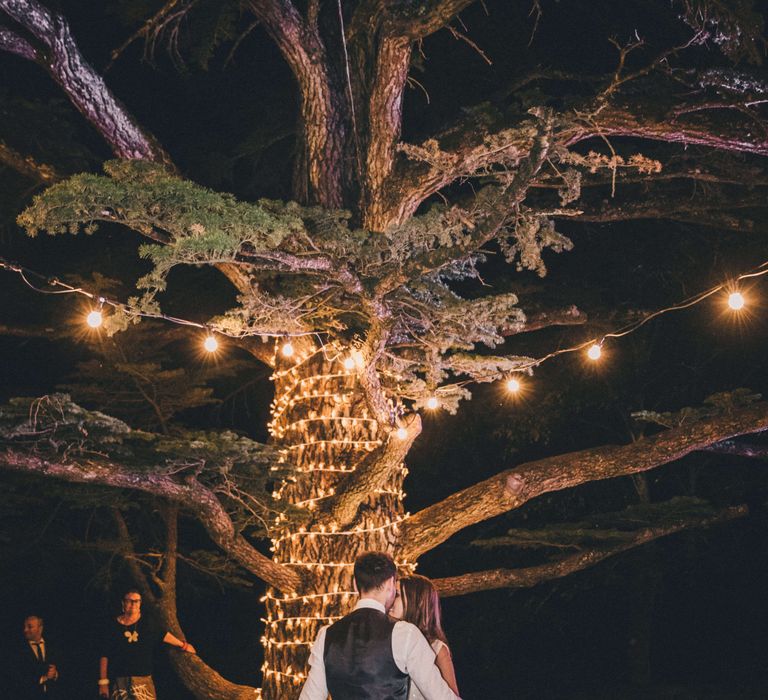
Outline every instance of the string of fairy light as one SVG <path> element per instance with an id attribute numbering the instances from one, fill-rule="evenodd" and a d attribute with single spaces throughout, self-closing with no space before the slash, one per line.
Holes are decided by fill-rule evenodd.
<path id="1" fill-rule="evenodd" d="M 208 324 L 159 313 L 148 313 L 116 299 L 47 276 L 0 258 L 0 268 L 17 273 L 31 290 L 46 294 L 79 294 L 89 300 L 82 319 L 87 328 L 99 330 L 111 308 L 136 317 L 158 319 L 199 331 L 202 349 L 209 354 L 220 350 L 222 337 L 242 338 L 246 335 L 274 336 L 279 357 L 278 366 L 272 376 L 279 390 L 271 407 L 270 431 L 276 439 L 289 441 L 281 451 L 282 458 L 303 465 L 272 494 L 279 499 L 284 489 L 307 479 L 291 501 L 312 510 L 337 492 L 334 480 L 355 469 L 349 450 L 361 456 L 380 447 L 386 441 L 376 431 L 377 421 L 363 408 L 352 406 L 350 381 L 366 368 L 366 360 L 358 347 L 347 347 L 334 342 L 323 342 L 323 334 L 229 333 Z M 344 527 L 333 521 L 289 531 L 283 512 L 277 515 L 271 542 L 273 559 L 288 567 L 296 567 L 337 582 L 323 592 L 302 594 L 293 592 L 277 595 L 269 591 L 263 599 L 267 604 L 266 631 L 262 641 L 268 653 L 309 648 L 315 626 L 338 620 L 338 606 L 347 604 L 354 594 L 349 585 L 353 563 L 338 555 L 323 557 L 320 551 L 342 552 L 340 540 L 346 537 L 364 540 L 368 546 L 389 541 L 410 516 L 407 512 L 390 513 L 383 512 Z M 559 349 L 521 364 L 501 380 L 511 394 L 519 393 L 532 370 L 550 359 L 566 353 L 583 352 L 588 362 L 600 362 L 605 343 L 633 332 L 660 315 L 689 308 L 721 293 L 725 307 L 736 315 L 748 308 L 752 300 L 742 281 L 768 274 L 768 261 L 754 269 L 678 303 L 647 314 L 625 326 L 579 344 Z M 307 677 L 300 664 L 279 669 L 271 667 L 266 658 L 261 671 L 279 685 L 298 686 Z M 402 481 L 408 469 L 402 464 L 391 483 L 375 490 L 376 496 L 403 501 Z M 430 412 L 441 407 L 440 393 L 451 386 L 446 384 L 436 388 L 423 404 Z M 406 440 L 411 435 L 395 410 L 391 430 L 398 439 Z M 329 402 L 333 406 L 323 415 L 311 406 L 317 402 Z M 320 342 L 296 343 L 297 335 L 312 336 Z M 316 371 L 310 363 L 321 354 L 324 360 Z M 412 571 L 416 563 L 401 560 L 398 565 Z M 293 410 L 301 408 L 302 416 L 291 415 Z"/>
<path id="2" fill-rule="evenodd" d="M 251 334 L 283 340 L 280 350 L 282 357 L 300 362 L 307 358 L 297 354 L 292 340 L 300 336 L 322 337 L 320 332 L 281 333 L 262 331 L 235 333 L 218 328 L 214 329 L 211 325 L 158 312 L 148 312 L 126 303 L 78 286 L 71 285 L 56 277 L 52 277 L 0 258 L 0 268 L 18 274 L 27 286 L 34 291 L 43 294 L 77 294 L 88 298 L 92 304 L 82 318 L 88 327 L 95 330 L 103 326 L 107 309 L 121 310 L 129 316 L 153 319 L 198 329 L 204 332 L 200 341 L 203 350 L 210 354 L 216 353 L 222 346 L 217 336 L 238 339 Z M 647 314 L 625 326 L 578 344 L 556 350 L 548 354 L 521 364 L 503 380 L 508 393 L 517 394 L 523 388 L 525 375 L 545 362 L 564 354 L 583 352 L 589 362 L 599 362 L 603 356 L 603 348 L 606 341 L 623 337 L 637 330 L 653 319 L 665 314 L 690 308 L 717 294 L 723 294 L 726 309 L 735 313 L 745 310 L 749 303 L 748 296 L 740 286 L 740 282 L 768 274 L 768 260 L 755 268 L 672 305 Z M 365 360 L 358 349 L 352 348 L 346 353 L 339 356 L 344 372 L 354 372 L 364 368 Z M 439 386 L 423 405 L 433 412 L 441 407 Z M 481 379 L 476 377 L 442 386 L 443 390 L 450 386 L 470 384 Z M 406 439 L 409 432 L 402 426 L 396 429 L 397 437 Z M 41 280 L 45 287 L 34 284 L 30 278 Z"/>
<path id="3" fill-rule="evenodd" d="M 401 463 L 378 488 L 370 489 L 368 507 L 359 511 L 351 523 L 328 519 L 291 526 L 283 513 L 277 513 L 270 537 L 273 560 L 310 576 L 315 586 L 310 590 L 279 592 L 269 588 L 261 600 L 266 607 L 265 630 L 261 639 L 265 652 L 262 674 L 280 698 L 298 688 L 306 680 L 306 659 L 319 627 L 339 619 L 356 595 L 351 581 L 355 553 L 367 549 L 387 549 L 399 536 L 399 530 L 410 516 L 403 509 L 403 481 L 408 469 Z M 286 355 L 278 344 L 274 373 L 275 396 L 271 405 L 270 433 L 281 443 L 281 459 L 292 462 L 292 475 L 284 477 L 272 495 L 313 511 L 323 500 L 334 496 L 341 481 L 358 468 L 365 456 L 385 443 L 378 423 L 363 402 L 354 399 L 365 361 L 359 350 L 333 340 L 325 344 L 297 344 L 295 351 Z M 416 565 L 404 559 L 398 561 L 399 569 L 412 572 Z"/>

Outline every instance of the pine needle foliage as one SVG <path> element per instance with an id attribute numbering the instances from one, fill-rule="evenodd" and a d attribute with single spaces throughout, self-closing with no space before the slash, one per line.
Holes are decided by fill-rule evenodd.
<path id="1" fill-rule="evenodd" d="M 100 412 L 87 410 L 75 404 L 67 394 L 53 394 L 40 398 L 14 398 L 0 409 L 0 442 L 18 448 L 31 449 L 42 458 L 89 465 L 96 468 L 101 464 L 119 463 L 121 470 L 139 475 L 182 476 L 197 481 L 220 495 L 238 526 L 254 535 L 265 535 L 267 520 L 283 512 L 288 517 L 301 514 L 272 497 L 272 483 L 286 474 L 279 467 L 279 455 L 276 448 L 256 442 L 230 431 L 197 431 L 175 428 L 172 434 L 162 435 L 132 429 L 124 422 Z"/>
<path id="2" fill-rule="evenodd" d="M 705 419 L 728 414 L 737 408 L 752 404 L 760 400 L 762 396 L 747 388 L 738 388 L 731 391 L 715 393 L 704 399 L 701 406 L 691 407 L 685 407 L 675 411 L 668 412 L 640 411 L 632 413 L 632 417 L 639 422 L 654 424 L 667 428 L 676 427 Z"/>
<path id="3" fill-rule="evenodd" d="M 497 239 L 507 259 L 544 275 L 543 249 L 565 250 L 571 245 L 549 222 L 521 211 L 515 226 L 488 226 L 488 222 L 505 203 L 507 185 L 488 186 L 478 194 L 471 211 L 455 206 L 436 206 L 380 234 L 351 227 L 350 213 L 270 200 L 246 203 L 183 179 L 154 164 L 138 161 L 111 161 L 105 165 L 106 175 L 81 174 L 57 184 L 37 197 L 17 220 L 32 237 L 44 230 L 52 234 L 94 232 L 100 222 L 120 223 L 162 242 L 143 246 L 140 253 L 154 265 L 151 271 L 136 282 L 143 295 L 130 300 L 133 312 L 114 315 L 110 330 L 120 330 L 138 318 L 136 311 L 158 313 L 157 295 L 165 289 L 169 272 L 179 265 L 236 265 L 251 279 L 247 292 L 240 295 L 237 306 L 209 321 L 212 328 L 233 335 L 282 335 L 316 333 L 329 340 L 363 339 L 377 333 L 386 337 L 386 349 L 375 359 L 385 388 L 391 395 L 421 403 L 451 376 L 458 380 L 441 389 L 442 406 L 452 411 L 467 393 L 459 384 L 466 379 L 490 382 L 527 365 L 529 358 L 487 358 L 477 346 L 495 347 L 503 342 L 503 333 L 522 331 L 526 318 L 514 293 L 489 294 L 475 299 L 463 299 L 456 291 L 455 282 L 479 278 L 477 266 L 485 258 L 484 245 Z"/>

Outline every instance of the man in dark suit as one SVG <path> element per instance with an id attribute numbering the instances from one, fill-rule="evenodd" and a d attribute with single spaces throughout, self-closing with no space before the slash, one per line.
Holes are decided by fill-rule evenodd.
<path id="1" fill-rule="evenodd" d="M 442 677 L 435 663 L 435 654 L 419 629 L 409 622 L 391 620 L 387 614 L 398 594 L 396 582 L 396 566 L 391 556 L 383 552 L 366 552 L 358 556 L 354 564 L 354 582 L 360 597 L 353 611 L 333 624 L 320 629 L 309 659 L 310 672 L 298 700 L 327 700 L 329 695 L 338 700 L 407 700 L 411 680 L 427 700 L 459 700 Z"/>
<path id="2" fill-rule="evenodd" d="M 23 633 L 25 640 L 23 644 L 19 646 L 17 657 L 18 663 L 13 671 L 15 679 L 16 693 L 13 697 L 19 700 L 47 699 L 61 698 L 59 691 L 58 650 L 46 641 L 43 635 L 43 619 L 35 614 L 26 618 L 24 622 Z"/>

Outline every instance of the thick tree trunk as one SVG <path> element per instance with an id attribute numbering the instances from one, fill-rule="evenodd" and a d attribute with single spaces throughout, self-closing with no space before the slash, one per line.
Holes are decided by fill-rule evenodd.
<path id="1" fill-rule="evenodd" d="M 266 700 L 289 700 L 298 696 L 308 669 L 307 662 L 312 643 L 320 627 L 346 613 L 354 604 L 352 565 L 356 554 L 366 550 L 384 550 L 394 553 L 400 534 L 399 521 L 404 517 L 401 494 L 404 471 L 402 467 L 384 484 L 373 491 L 359 509 L 352 523 L 342 529 L 334 522 L 295 529 L 283 522 L 274 528 L 273 541 L 275 561 L 295 568 L 305 578 L 306 586 L 294 593 L 281 593 L 270 587 L 266 593 L 265 661 L 262 693 Z M 368 454 L 379 447 L 381 431 L 363 402 L 355 369 L 344 369 L 346 354 L 327 347 L 323 350 L 310 349 L 289 359 L 279 356 L 274 377 L 276 390 L 271 429 L 275 440 L 285 448 L 284 459 L 295 467 L 294 474 L 283 483 L 279 493 L 295 505 L 315 510 Z"/>

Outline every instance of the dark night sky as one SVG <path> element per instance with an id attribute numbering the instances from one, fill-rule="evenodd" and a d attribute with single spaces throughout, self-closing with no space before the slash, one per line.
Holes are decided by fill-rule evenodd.
<path id="1" fill-rule="evenodd" d="M 768 616 L 766 555 L 768 479 L 764 463 L 698 454 L 652 473 L 648 479 L 654 501 L 692 493 L 718 504 L 748 502 L 752 513 L 736 524 L 673 537 L 606 562 L 591 570 L 526 591 L 483 593 L 445 601 L 444 612 L 462 691 L 467 700 L 506 698 L 756 698 L 765 696 Z M 517 462 L 628 439 L 625 416 L 640 408 L 670 410 L 697 404 L 710 393 L 743 386 L 767 396 L 768 291 L 761 282 L 752 289 L 756 304 L 743 323 L 724 317 L 715 300 L 654 322 L 641 331 L 612 345 L 607 360 L 598 371 L 569 356 L 542 367 L 524 401 L 510 401 L 495 387 L 482 387 L 457 416 L 432 416 L 410 457 L 407 507 L 411 512 Z M 192 66 L 180 74 L 159 49 L 156 67 L 141 62 L 140 47 L 129 49 L 107 76 L 108 83 L 142 123 L 157 136 L 189 178 L 245 198 L 286 196 L 296 99 L 291 75 L 264 34 L 258 28 L 243 44 L 229 67 L 222 69 L 228 46 L 216 53 L 207 73 Z M 467 45 L 443 31 L 428 39 L 413 73 L 426 88 L 406 92 L 404 139 L 416 141 L 532 66 L 545 65 L 564 70 L 600 73 L 612 69 L 615 53 L 606 36 L 629 37 L 634 30 L 649 38 L 649 50 L 684 37 L 683 27 L 669 22 L 669 3 L 606 2 L 543 2 L 544 14 L 532 43 L 529 3 L 489 2 L 489 17 L 477 6 L 463 14 L 470 35 L 494 61 L 490 67 Z M 561 225 L 575 243 L 574 252 L 548 257 L 547 295 L 600 316 L 605 310 L 655 309 L 672 303 L 768 259 L 768 244 L 760 231 L 736 234 L 655 220 L 611 225 Z M 5 542 L 4 512 L 0 507 L 0 647 L 19 633 L 24 613 L 39 609 L 72 650 L 72 667 L 90 693 L 97 670 L 88 638 L 125 579 L 120 572 L 106 591 L 91 554 L 63 550 L 57 531 L 88 531 L 90 516 L 53 493 L 21 548 Z M 15 57 L 0 56 L 0 128 L 12 129 L 6 140 L 44 160 L 54 147 L 62 168 L 95 168 L 110 152 L 64 101 L 47 74 Z M 526 565 L 542 555 L 535 552 L 489 552 L 468 546 L 476 538 L 625 507 L 636 497 L 630 480 L 615 480 L 540 498 L 514 513 L 470 529 L 423 558 L 420 572 L 434 577 L 500 565 Z M 180 618 L 203 656 L 233 680 L 257 683 L 260 585 L 248 593 L 199 583 L 180 586 Z M 26 239 L 9 221 L 31 195 L 10 173 L 0 171 L 0 186 L 9 185 L 3 203 L 0 254 L 48 274 L 102 273 L 130 280 L 142 273 L 134 235 L 109 226 L 92 238 Z M 0 336 L 0 398 L 49 393 L 88 352 L 84 346 Z M 13 275 L 0 274 L 0 324 L 68 323 L 78 307 L 72 299 L 36 296 Z M 100 68 L 129 32 L 99 5 L 72 1 L 60 3 L 87 58 Z M 231 295 L 213 273 L 192 270 L 173 277 L 168 308 L 182 315 L 214 315 Z M 261 439 L 269 391 L 266 379 L 254 388 L 248 413 L 241 404 L 217 415 L 202 409 L 185 417 L 195 425 L 233 426 Z M 535 355 L 583 339 L 585 330 L 551 330 L 509 341 L 505 350 Z M 650 688 L 632 688 L 632 661 L 645 633 L 650 640 Z M 537 290 L 540 282 L 532 273 L 511 277 L 492 260 L 484 271 L 491 284 Z M 19 121 L 19 100 L 54 100 L 49 124 Z M 158 678 L 165 698 L 186 699 L 163 660 Z M 64 123 L 68 137 L 90 150 L 82 160 L 54 137 Z M 7 480 L 23 495 L 33 496 L 50 487 L 39 481 Z M 191 286 L 207 290 L 204 297 L 183 295 Z M 193 543 L 202 537 L 191 526 L 185 536 Z M 719 61 L 711 48 L 700 60 Z"/>

